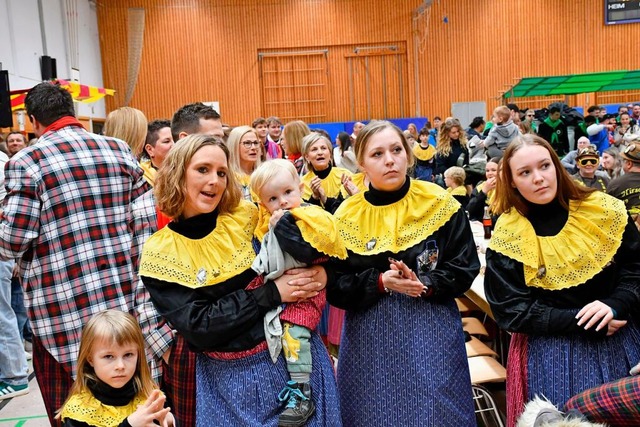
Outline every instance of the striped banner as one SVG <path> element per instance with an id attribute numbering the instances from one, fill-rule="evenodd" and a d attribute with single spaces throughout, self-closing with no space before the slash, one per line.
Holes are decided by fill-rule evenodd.
<path id="1" fill-rule="evenodd" d="M 97 101 L 108 95 L 110 96 L 114 96 L 116 90 L 85 85 L 75 82 L 59 79 L 53 82 L 58 84 L 62 87 L 70 92 L 74 101 L 85 103 L 92 103 Z M 10 100 L 11 98 L 11 109 L 14 111 L 25 109 L 24 100 L 29 89 L 24 89 L 26 90 L 11 91 Z"/>

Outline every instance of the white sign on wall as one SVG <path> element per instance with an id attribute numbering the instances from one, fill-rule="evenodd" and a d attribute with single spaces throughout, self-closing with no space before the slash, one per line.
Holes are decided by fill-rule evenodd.
<path id="1" fill-rule="evenodd" d="M 221 115 L 220 107 L 219 105 L 219 101 L 210 101 L 208 102 L 201 102 L 204 104 L 211 107 L 212 108 Z"/>

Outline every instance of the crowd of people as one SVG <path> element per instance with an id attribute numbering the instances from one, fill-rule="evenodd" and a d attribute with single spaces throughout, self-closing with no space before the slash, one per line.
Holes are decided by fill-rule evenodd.
<path id="1" fill-rule="evenodd" d="M 486 254 L 485 292 L 498 326 L 512 334 L 507 365 L 507 423 L 513 426 L 528 401 L 541 394 L 559 408 L 574 408 L 593 421 L 640 421 L 640 410 L 629 410 L 619 419 L 605 417 L 591 399 L 588 408 L 579 395 L 637 380 L 627 374 L 640 360 L 640 333 L 636 316 L 640 297 L 640 234 L 635 223 L 640 209 L 640 104 L 611 118 L 593 109 L 584 121 L 567 126 L 567 110 L 553 104 L 544 112 L 519 109 L 513 104 L 496 108 L 489 123 L 477 116 L 466 130 L 457 118 L 435 119 L 421 130 L 411 125 L 404 131 L 387 121 L 356 122 L 352 132 L 332 136 L 299 120 L 283 123 L 275 116 L 230 129 L 214 109 L 199 102 L 180 107 L 171 118 L 148 121 L 143 112 L 126 106 L 109 113 L 101 136 L 86 131 L 76 119 L 68 91 L 45 82 L 30 90 L 24 102 L 38 142 L 29 146 L 21 133 L 8 134 L 2 219 L 0 223 L 0 258 L 2 262 L 2 327 L 6 341 L 0 353 L 1 399 L 28 393 L 25 341 L 32 344 L 34 369 L 51 424 L 71 426 L 234 425 L 258 426 L 476 425 L 476 419 L 464 335 L 455 299 L 466 292 L 481 268 L 470 224 L 490 213 L 495 229 Z M 574 129 L 576 150 L 571 150 L 570 128 Z"/>

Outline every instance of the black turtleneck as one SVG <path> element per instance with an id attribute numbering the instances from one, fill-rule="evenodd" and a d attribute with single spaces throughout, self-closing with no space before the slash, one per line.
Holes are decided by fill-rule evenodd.
<path id="1" fill-rule="evenodd" d="M 403 185 L 399 189 L 392 191 L 383 191 L 375 189 L 370 182 L 369 186 L 369 190 L 364 194 L 365 199 L 370 203 L 375 206 L 382 206 L 389 205 L 396 202 L 400 200 L 408 193 L 410 187 L 411 179 L 407 176 Z"/>
<path id="2" fill-rule="evenodd" d="M 529 220 L 538 236 L 555 236 L 562 230 L 568 219 L 568 210 L 564 209 L 557 198 L 548 204 L 542 205 L 531 203 L 527 203 L 528 208 L 527 219 Z"/>
<path id="3" fill-rule="evenodd" d="M 177 221 L 173 221 L 168 224 L 168 227 L 172 230 L 190 239 L 200 239 L 205 237 L 216 228 L 218 212 L 217 209 L 210 213 L 202 214 L 186 219 L 180 219 Z"/>
<path id="4" fill-rule="evenodd" d="M 87 386 L 96 399 L 106 405 L 113 406 L 126 406 L 133 400 L 136 395 L 136 389 L 133 377 L 127 384 L 120 388 L 114 388 L 99 380 L 95 381 L 89 380 Z"/>
<path id="5" fill-rule="evenodd" d="M 314 168 L 314 171 L 315 175 L 319 177 L 322 180 L 328 177 L 332 169 L 332 165 L 331 162 L 330 162 L 327 168 L 321 171 L 316 171 Z"/>

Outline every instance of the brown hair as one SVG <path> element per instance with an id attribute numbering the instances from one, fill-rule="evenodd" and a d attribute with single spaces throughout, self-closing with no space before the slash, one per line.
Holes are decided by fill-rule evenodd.
<path id="1" fill-rule="evenodd" d="M 513 207 L 523 216 L 528 215 L 528 202 L 513 185 L 513 174 L 511 168 L 510 161 L 516 152 L 525 146 L 541 146 L 548 151 L 556 171 L 557 187 L 556 198 L 563 207 L 568 210 L 570 200 L 583 200 L 595 190 L 581 185 L 574 181 L 562 165 L 556 153 L 547 141 L 536 135 L 528 134 L 518 136 L 508 145 L 498 169 L 498 176 L 495 197 L 490 209 L 496 214 L 507 212 Z"/>
<path id="2" fill-rule="evenodd" d="M 147 119 L 142 111 L 131 107 L 122 107 L 109 113 L 104 124 L 103 133 L 105 136 L 109 136 L 120 139 L 127 143 L 136 157 L 140 157 L 142 152 L 147 133 Z"/>
<path id="3" fill-rule="evenodd" d="M 300 154 L 302 151 L 302 139 L 311 132 L 307 124 L 301 120 L 297 120 L 287 123 L 284 127 L 283 134 L 285 138 L 287 145 L 289 149 L 287 154 Z"/>
<path id="4" fill-rule="evenodd" d="M 96 344 L 104 341 L 115 343 L 120 346 L 132 343 L 137 349 L 138 354 L 136 371 L 133 377 L 137 396 L 146 399 L 157 387 L 152 378 L 145 351 L 145 344 L 140 327 L 136 319 L 129 313 L 113 309 L 109 309 L 94 315 L 83 327 L 77 363 L 77 377 L 72 386 L 67 399 L 76 394 L 89 390 L 88 385 L 90 381 L 99 381 L 89 360 Z"/>
<path id="5" fill-rule="evenodd" d="M 411 168 L 414 164 L 415 160 L 413 153 L 402 130 L 392 123 L 388 121 L 380 120 L 373 120 L 362 128 L 357 137 L 354 146 L 356 158 L 359 165 L 363 164 L 365 154 L 365 150 L 370 139 L 374 135 L 386 129 L 391 129 L 395 131 L 400 138 L 403 147 L 407 156 L 407 169 Z"/>
<path id="6" fill-rule="evenodd" d="M 467 143 L 466 133 L 459 120 L 454 118 L 447 118 L 442 124 L 438 132 L 438 139 L 436 147 L 436 152 L 442 156 L 446 157 L 451 154 L 451 139 L 449 136 L 449 132 L 454 128 L 458 128 L 460 132 L 459 141 L 462 148 L 466 149 Z"/>
<path id="7" fill-rule="evenodd" d="M 154 192 L 158 208 L 166 215 L 175 220 L 179 218 L 183 212 L 187 194 L 185 182 L 186 176 L 186 169 L 196 152 L 204 146 L 217 146 L 224 152 L 228 166 L 230 157 L 228 148 L 221 139 L 213 136 L 198 134 L 192 134 L 180 140 L 169 152 L 158 172 L 155 182 Z M 219 213 L 227 213 L 237 207 L 242 197 L 242 193 L 234 173 L 230 168 L 227 177 L 227 186 L 217 208 Z"/>

